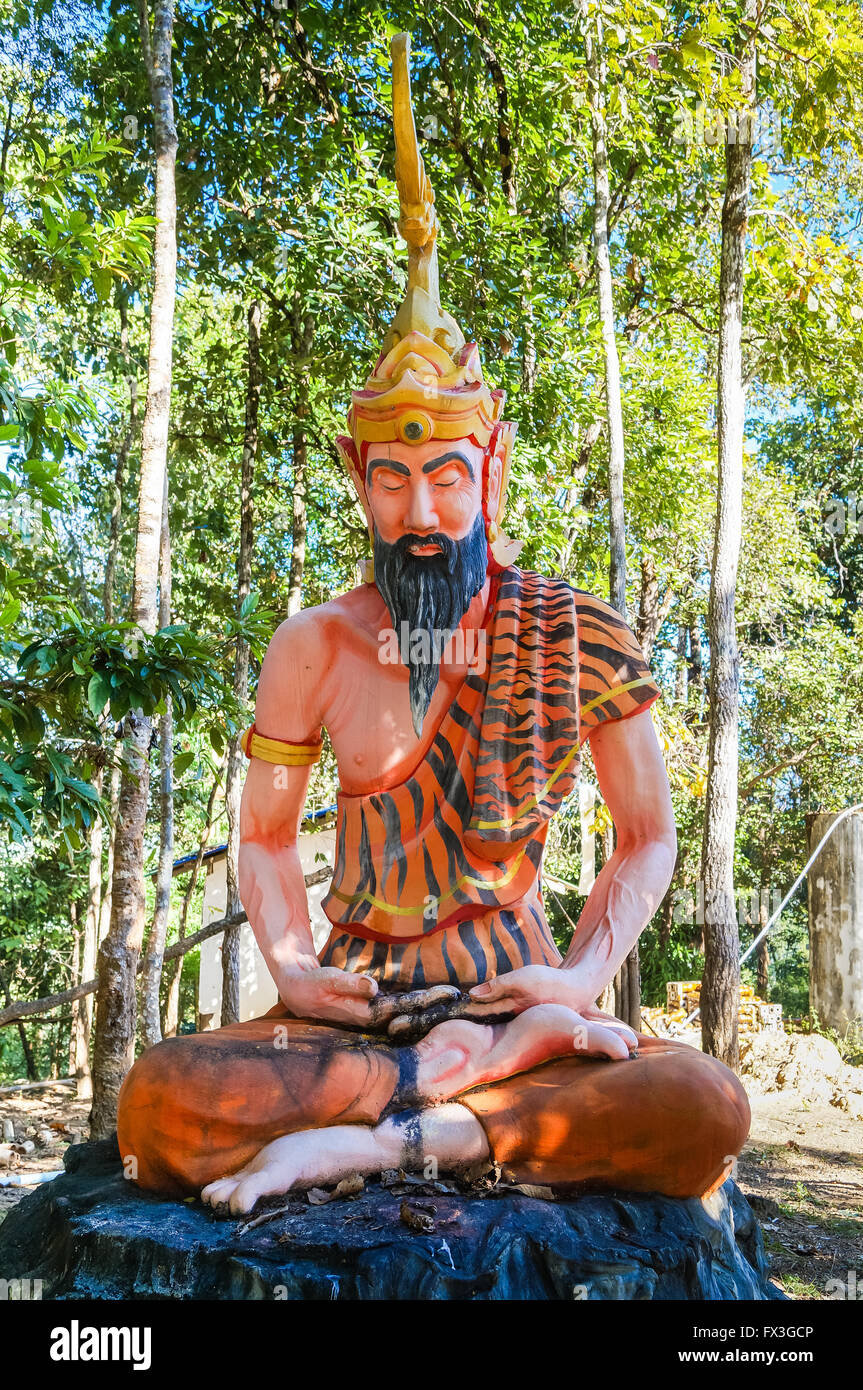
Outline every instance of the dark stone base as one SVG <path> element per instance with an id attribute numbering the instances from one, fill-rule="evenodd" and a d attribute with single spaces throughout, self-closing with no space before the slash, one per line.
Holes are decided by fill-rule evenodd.
<path id="1" fill-rule="evenodd" d="M 240 1234 L 241 1221 L 216 1219 L 197 1202 L 168 1201 L 141 1194 L 123 1178 L 114 1142 L 76 1146 L 67 1152 L 66 1173 L 23 1199 L 0 1226 L 0 1267 L 4 1278 L 42 1279 L 42 1298 L 136 1299 L 573 1300 L 764 1300 L 784 1297 L 769 1281 L 760 1228 L 746 1200 L 730 1180 L 708 1203 L 633 1193 L 586 1195 L 553 1203 L 522 1195 L 471 1196 L 434 1194 L 433 1232 L 412 1230 L 400 1217 L 403 1198 L 374 1183 L 356 1198 L 315 1206 L 293 1200 L 289 1211 Z"/>

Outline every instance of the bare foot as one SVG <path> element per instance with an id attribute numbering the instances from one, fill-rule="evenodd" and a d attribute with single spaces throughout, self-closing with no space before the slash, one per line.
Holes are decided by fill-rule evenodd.
<path id="1" fill-rule="evenodd" d="M 201 1192 L 202 1200 L 214 1207 L 227 1205 L 233 1215 L 248 1214 L 260 1198 L 338 1181 L 354 1172 L 366 1175 L 394 1167 L 421 1168 L 430 1154 L 442 1170 L 486 1157 L 489 1149 L 483 1128 L 471 1112 L 456 1103 L 427 1110 L 401 1112 L 376 1126 L 347 1125 L 302 1131 L 276 1139 L 264 1147 L 241 1171 L 208 1184 Z"/>
<path id="2" fill-rule="evenodd" d="M 470 1088 L 503 1079 L 557 1057 L 576 1055 L 625 1061 L 638 1043 L 635 1035 L 623 1024 L 613 1027 L 585 1017 L 562 1005 L 542 1004 L 526 1010 L 509 1023 L 492 1025 L 456 1020 L 439 1024 L 414 1049 L 418 1059 L 415 1087 L 422 1096 L 433 1101 L 446 1100 Z"/>
<path id="3" fill-rule="evenodd" d="M 240 1171 L 210 1184 L 201 1191 L 202 1200 L 214 1206 L 227 1204 L 233 1214 L 248 1213 L 261 1197 L 285 1193 L 294 1188 L 305 1188 L 319 1184 L 337 1181 L 348 1173 L 390 1166 L 378 1152 L 379 1146 L 371 1127 L 358 1125 L 346 1125 L 298 1132 L 278 1138 L 267 1145 Z"/>

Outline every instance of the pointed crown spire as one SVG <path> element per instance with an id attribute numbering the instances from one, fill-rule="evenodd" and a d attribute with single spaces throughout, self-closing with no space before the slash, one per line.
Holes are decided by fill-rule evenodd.
<path id="1" fill-rule="evenodd" d="M 337 446 L 371 523 L 365 491 L 365 473 L 369 445 L 388 441 L 419 445 L 434 437 L 446 440 L 469 438 L 486 451 L 486 461 L 496 452 L 504 464 L 500 506 L 495 517 L 485 516 L 496 532 L 502 514 L 516 424 L 502 420 L 505 391 L 491 389 L 484 381 L 476 342 L 467 343 L 454 318 L 441 309 L 437 249 L 438 221 L 433 190 L 420 152 L 412 108 L 409 64 L 410 34 L 400 33 L 391 40 L 392 96 L 396 159 L 396 178 L 400 203 L 399 232 L 409 247 L 407 291 L 385 338 L 380 357 L 362 389 L 353 391 L 348 420 L 349 436 L 338 437 Z"/>

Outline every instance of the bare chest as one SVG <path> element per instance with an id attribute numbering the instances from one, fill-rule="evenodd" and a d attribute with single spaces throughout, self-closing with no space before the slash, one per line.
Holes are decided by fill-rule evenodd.
<path id="1" fill-rule="evenodd" d="M 342 791 L 349 795 L 363 795 L 400 784 L 416 768 L 431 745 L 471 667 L 467 661 L 442 661 L 438 683 L 423 725 L 422 738 L 418 740 L 411 720 L 408 670 L 383 650 L 383 645 L 370 642 L 345 650 L 334 660 L 323 690 L 323 721 L 329 733 L 337 761 Z"/>

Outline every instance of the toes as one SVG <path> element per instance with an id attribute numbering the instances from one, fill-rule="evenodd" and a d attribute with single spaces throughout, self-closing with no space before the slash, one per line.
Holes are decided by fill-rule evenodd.
<path id="1" fill-rule="evenodd" d="M 230 1211 L 234 1215 L 246 1215 L 250 1213 L 260 1198 L 278 1191 L 287 1191 L 285 1187 L 275 1183 L 267 1183 L 265 1173 L 251 1174 L 238 1183 L 229 1200 Z"/>
<path id="2" fill-rule="evenodd" d="M 627 1044 L 631 1051 L 637 1050 L 639 1044 L 637 1033 L 621 1020 L 612 1015 L 596 1009 L 585 1011 L 584 1017 L 590 1022 L 599 1024 L 617 1033 Z"/>
<path id="3" fill-rule="evenodd" d="M 626 1042 L 617 1031 L 600 1025 L 587 1025 L 583 1046 L 577 1049 L 591 1055 L 605 1056 L 613 1060 L 627 1060 L 629 1056 L 629 1048 Z"/>
<path id="4" fill-rule="evenodd" d="M 236 1176 L 217 1180 L 203 1188 L 201 1192 L 201 1200 L 215 1207 L 228 1202 L 238 1182 Z"/>
<path id="5" fill-rule="evenodd" d="M 254 1206 L 260 1194 L 253 1179 L 247 1179 L 237 1185 L 229 1199 L 229 1207 L 232 1214 L 236 1216 L 249 1214 Z"/>

